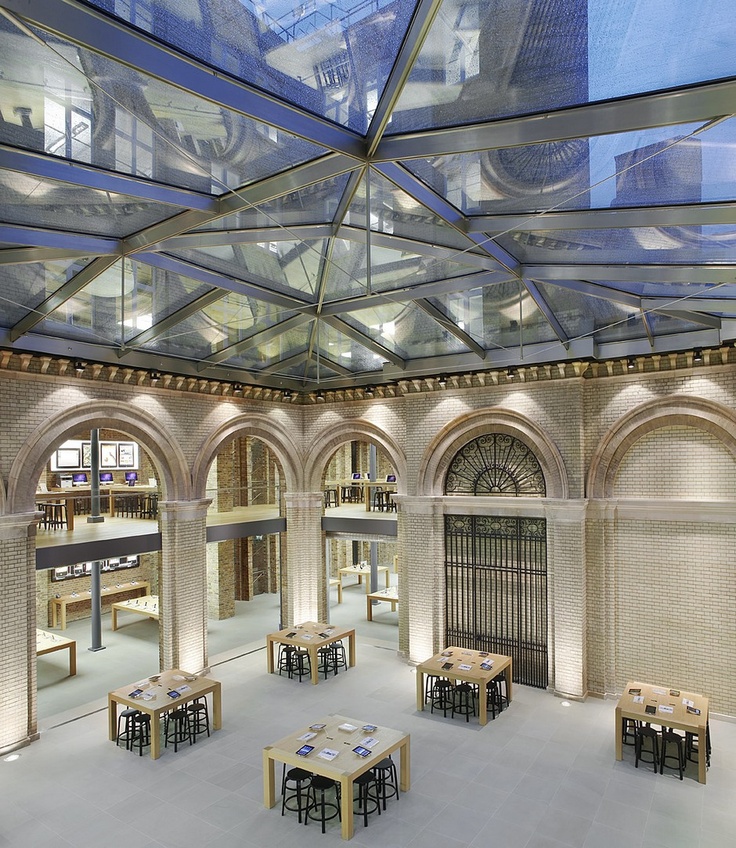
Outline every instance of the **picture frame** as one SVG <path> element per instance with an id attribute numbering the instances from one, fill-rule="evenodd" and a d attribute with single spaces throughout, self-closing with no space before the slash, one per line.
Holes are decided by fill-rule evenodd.
<path id="1" fill-rule="evenodd" d="M 56 465 L 58 469 L 74 469 L 80 467 L 80 459 L 81 457 L 79 448 L 71 448 L 66 447 L 57 449 L 56 454 Z"/>
<path id="2" fill-rule="evenodd" d="M 118 444 L 118 465 L 122 468 L 133 468 L 135 464 L 135 458 L 134 445 L 131 443 L 121 443 Z"/>
<path id="3" fill-rule="evenodd" d="M 118 464 L 118 446 L 116 442 L 100 442 L 100 468 L 115 468 Z"/>
<path id="4" fill-rule="evenodd" d="M 82 469 L 89 469 L 91 466 L 91 442 L 82 442 L 81 448 L 82 454 Z"/>

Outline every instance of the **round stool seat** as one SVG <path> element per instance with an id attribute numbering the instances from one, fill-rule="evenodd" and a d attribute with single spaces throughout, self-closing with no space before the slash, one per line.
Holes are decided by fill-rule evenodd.
<path id="1" fill-rule="evenodd" d="M 116 743 L 117 747 L 123 741 L 127 750 L 130 750 L 133 733 L 133 726 L 132 722 L 133 718 L 141 714 L 139 710 L 134 708 L 126 708 L 118 716 Z"/>
<path id="2" fill-rule="evenodd" d="M 380 761 L 372 767 L 376 775 L 378 793 L 378 797 L 384 810 L 386 809 L 386 803 L 388 799 L 394 797 L 398 800 L 400 796 L 398 777 L 396 766 L 390 756 Z"/>
<path id="3" fill-rule="evenodd" d="M 311 780 L 308 789 L 307 804 L 304 821 L 305 825 L 311 820 L 321 822 L 322 833 L 325 833 L 326 822 L 336 817 L 341 819 L 340 800 L 340 786 L 336 781 L 319 775 L 314 775 Z M 326 793 L 334 790 L 334 800 L 325 798 Z"/>
<path id="4" fill-rule="evenodd" d="M 376 812 L 381 815 L 381 805 L 378 793 L 378 784 L 376 775 L 374 771 L 370 770 L 355 778 L 353 782 L 358 788 L 358 797 L 353 801 L 357 801 L 358 807 L 357 813 L 363 816 L 364 827 L 367 827 L 368 821 L 368 816 Z M 371 787 L 374 791 L 371 795 Z"/>
<path id="5" fill-rule="evenodd" d="M 297 812 L 299 824 L 302 822 L 302 814 L 306 814 L 308 802 L 308 786 L 313 776 L 311 772 L 297 767 L 286 770 L 285 763 L 282 778 L 282 807 L 281 811 L 282 817 L 286 811 Z"/>

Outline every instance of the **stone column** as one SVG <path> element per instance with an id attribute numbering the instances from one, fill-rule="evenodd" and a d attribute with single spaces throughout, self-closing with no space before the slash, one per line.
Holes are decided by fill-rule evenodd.
<path id="1" fill-rule="evenodd" d="M 584 698 L 587 693 L 587 597 L 585 524 L 586 516 L 586 503 L 581 501 L 568 501 L 547 505 L 548 560 L 548 606 L 551 616 L 549 624 L 550 636 L 550 684 L 556 693 L 575 698 Z"/>
<path id="2" fill-rule="evenodd" d="M 327 616 L 327 589 L 325 575 L 324 538 L 321 521 L 324 510 L 323 492 L 298 492 L 285 494 L 286 531 L 286 564 L 282 563 L 282 613 L 284 626 L 310 621 L 325 621 Z"/>
<path id="3" fill-rule="evenodd" d="M 159 504 L 159 516 L 162 540 L 162 561 L 159 591 L 161 632 L 160 643 L 160 663 L 162 669 L 179 669 L 194 673 L 207 666 L 207 637 L 206 516 L 209 499 L 176 502 L 168 501 Z"/>
<path id="4" fill-rule="evenodd" d="M 0 753 L 26 745 L 38 738 L 36 702 L 37 685 L 36 674 L 36 583 L 35 560 L 36 513 L 0 515 L 0 631 L 2 646 L 0 653 Z"/>
<path id="5" fill-rule="evenodd" d="M 439 497 L 418 497 L 398 496 L 397 539 L 399 605 L 399 652 L 411 662 L 421 662 L 444 647 L 444 529 L 443 500 Z"/>

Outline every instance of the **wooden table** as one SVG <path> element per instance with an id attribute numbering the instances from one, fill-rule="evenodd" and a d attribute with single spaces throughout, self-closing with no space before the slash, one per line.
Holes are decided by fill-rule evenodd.
<path id="1" fill-rule="evenodd" d="M 52 618 L 52 627 L 56 628 L 60 617 L 60 623 L 61 630 L 66 630 L 66 621 L 67 605 L 91 601 L 91 595 L 89 591 L 74 593 L 51 598 Z M 145 597 L 150 591 L 150 584 L 146 581 L 133 581 L 101 588 L 102 599 L 134 591 L 142 592 Z"/>
<path id="2" fill-rule="evenodd" d="M 391 612 L 395 611 L 396 607 L 399 602 L 398 595 L 398 588 L 394 586 L 388 588 L 367 594 L 366 598 L 367 620 L 372 622 L 373 618 L 373 601 L 386 602 L 391 604 Z"/>
<path id="3" fill-rule="evenodd" d="M 44 503 L 58 501 L 65 502 L 67 531 L 73 531 L 75 522 L 75 499 L 91 499 L 91 487 L 78 487 L 51 489 L 45 492 L 36 492 L 35 499 L 37 503 Z M 108 499 L 108 506 L 104 512 L 112 517 L 115 517 L 115 495 L 128 494 L 138 494 L 159 492 L 157 486 L 136 485 L 132 487 L 120 484 L 101 485 L 99 491 L 101 500 Z"/>
<path id="4" fill-rule="evenodd" d="M 337 488 L 338 492 L 338 499 L 340 503 L 344 503 L 348 502 L 342 498 L 343 491 L 348 488 L 356 488 L 361 490 L 361 499 L 364 503 L 366 512 L 371 510 L 371 492 L 377 488 L 381 488 L 385 491 L 396 493 L 397 489 L 397 483 L 378 480 L 369 480 L 364 478 L 359 480 L 347 479 L 326 481 L 326 486 L 330 488 Z"/>
<path id="5" fill-rule="evenodd" d="M 615 752 L 616 760 L 623 760 L 623 719 L 626 718 L 692 733 L 697 736 L 698 748 L 698 781 L 705 785 L 707 762 L 706 752 L 709 702 L 707 698 L 699 694 L 682 691 L 672 687 L 660 686 L 634 681 L 629 681 L 615 709 Z M 692 708 L 700 711 L 699 715 L 688 712 L 687 705 L 684 701 L 692 702 Z M 646 705 L 654 706 L 655 710 L 653 714 L 646 713 Z"/>
<path id="6" fill-rule="evenodd" d="M 486 684 L 501 672 L 505 674 L 507 692 L 509 703 L 512 698 L 512 658 L 508 656 L 482 653 L 474 650 L 452 646 L 416 666 L 416 681 L 417 709 L 421 712 L 424 708 L 424 675 L 438 675 L 456 682 L 465 682 L 478 685 L 480 690 L 479 701 L 479 725 L 487 725 L 487 711 Z M 489 663 L 492 667 L 487 670 L 481 669 L 481 663 Z M 451 668 L 445 670 L 444 665 L 452 663 Z M 463 670 L 462 665 L 469 666 Z"/>
<path id="7" fill-rule="evenodd" d="M 370 577 L 371 571 L 370 566 L 362 567 L 359 565 L 351 565 L 338 570 L 338 574 L 342 580 L 342 575 L 356 575 L 358 579 L 358 585 L 362 584 L 363 577 L 367 576 L 366 585 L 366 592 L 370 592 Z M 390 584 L 389 566 L 377 566 L 377 573 L 384 572 L 386 587 L 388 588 Z"/>
<path id="8" fill-rule="evenodd" d="M 338 578 L 329 578 L 329 587 L 336 586 L 337 588 L 337 600 L 338 604 L 343 603 L 342 590 L 342 580 Z"/>
<path id="9" fill-rule="evenodd" d="M 40 656 L 57 651 L 65 650 L 69 650 L 69 676 L 75 676 L 77 672 L 76 663 L 76 641 L 41 629 L 36 629 L 36 655 Z"/>
<path id="10" fill-rule="evenodd" d="M 115 632 L 118 628 L 118 611 L 125 611 L 153 619 L 159 621 L 159 601 L 158 596 L 147 595 L 140 598 L 132 599 L 111 604 L 111 629 Z"/>
<path id="11" fill-rule="evenodd" d="M 351 839 L 354 834 L 353 811 L 353 781 L 361 774 L 367 771 L 377 762 L 396 751 L 400 751 L 399 782 L 400 789 L 405 792 L 410 789 L 410 734 L 377 725 L 376 730 L 366 731 L 362 729 L 367 722 L 339 715 L 330 715 L 318 720 L 314 724 L 325 724 L 324 729 L 317 731 L 313 738 L 305 740 L 304 735 L 313 732 L 307 724 L 290 735 L 264 748 L 263 753 L 264 781 L 264 805 L 270 809 L 276 804 L 275 761 L 304 769 L 339 782 L 341 786 L 341 830 L 343 839 Z M 354 753 L 352 749 L 368 737 L 377 740 L 371 749 L 371 755 L 363 758 Z M 305 758 L 295 753 L 307 740 L 315 749 Z M 326 748 L 339 752 L 333 760 L 322 759 L 318 754 Z M 339 725 L 351 725 L 354 730 L 340 730 Z"/>
<path id="12" fill-rule="evenodd" d="M 161 673 L 156 681 L 145 680 L 132 683 L 108 693 L 109 739 L 115 742 L 117 731 L 117 709 L 119 704 L 124 708 L 135 708 L 146 714 L 151 716 L 151 738 L 150 755 L 152 759 L 160 758 L 160 718 L 164 713 L 205 695 L 212 694 L 212 728 L 216 731 L 222 728 L 221 682 L 205 677 L 197 677 L 181 670 L 169 670 Z M 181 688 L 183 686 L 190 687 L 179 698 L 173 699 L 167 695 L 168 691 Z M 143 694 L 135 699 L 129 694 L 137 689 L 143 689 Z M 153 697 L 147 701 L 143 696 L 149 692 Z"/>
<path id="13" fill-rule="evenodd" d="M 345 638 L 349 640 L 348 656 L 349 666 L 355 666 L 355 629 L 337 628 L 324 623 L 308 622 L 304 624 L 284 629 L 267 635 L 266 640 L 268 673 L 275 673 L 274 649 L 277 644 L 289 645 L 302 649 L 306 649 L 309 653 L 312 683 L 316 685 L 318 681 L 318 668 L 317 655 L 320 648 Z"/>

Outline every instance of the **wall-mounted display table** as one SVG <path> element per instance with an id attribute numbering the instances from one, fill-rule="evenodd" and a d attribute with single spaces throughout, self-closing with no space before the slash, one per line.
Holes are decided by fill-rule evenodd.
<path id="1" fill-rule="evenodd" d="M 50 599 L 52 614 L 52 627 L 56 628 L 60 622 L 61 631 L 66 629 L 67 606 L 82 603 L 91 603 L 91 594 L 89 590 L 84 592 L 75 592 Z M 150 584 L 146 581 L 131 581 L 101 588 L 101 594 L 103 601 L 107 598 L 132 592 L 139 593 L 145 596 L 150 593 Z"/>
<path id="2" fill-rule="evenodd" d="M 36 629 L 36 655 L 40 656 L 58 651 L 65 650 L 69 650 L 69 676 L 75 676 L 77 672 L 76 663 L 76 641 L 41 629 Z"/>
<path id="3" fill-rule="evenodd" d="M 115 632 L 118 628 L 118 614 L 120 611 L 132 613 L 159 621 L 159 601 L 158 596 L 147 595 L 141 597 L 111 604 L 111 629 Z"/>

